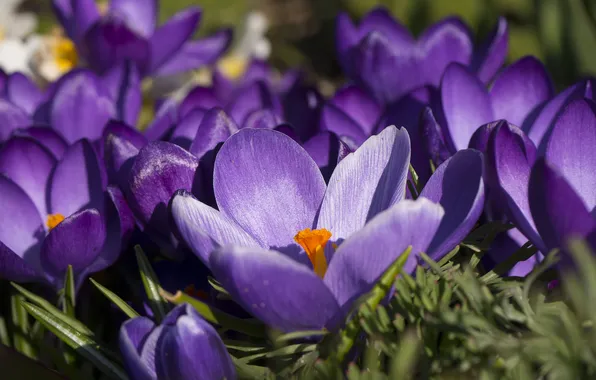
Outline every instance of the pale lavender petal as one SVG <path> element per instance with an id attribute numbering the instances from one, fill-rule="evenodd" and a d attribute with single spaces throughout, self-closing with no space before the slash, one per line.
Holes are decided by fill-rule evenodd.
<path id="1" fill-rule="evenodd" d="M 291 331 L 323 328 L 339 311 L 338 303 L 331 292 L 319 277 L 308 267 L 298 263 L 282 253 L 263 249 L 227 246 L 215 251 L 210 258 L 211 268 L 217 279 L 245 309 L 270 326 L 286 331 Z"/>
<path id="2" fill-rule="evenodd" d="M 56 162 L 56 160 L 48 150 L 31 138 L 23 137 L 14 137 L 7 141 L 0 150 L 0 172 L 20 186 L 34 203 L 43 218 L 48 214 L 46 207 L 46 193 L 49 176 Z"/>
<path id="3" fill-rule="evenodd" d="M 157 380 L 155 372 L 141 361 L 140 352 L 143 344 L 146 338 L 155 326 L 153 322 L 148 318 L 144 317 L 138 317 L 124 322 L 121 327 L 118 340 L 120 351 L 123 357 L 124 364 L 129 375 L 134 380 Z"/>
<path id="4" fill-rule="evenodd" d="M 445 215 L 437 232 L 429 247 L 427 252 L 436 262 L 444 255 L 456 247 L 472 229 L 478 220 L 484 207 L 483 157 L 481 152 L 471 149 L 466 149 L 458 152 L 439 166 L 426 185 L 420 195 L 443 207 Z"/>
<path id="5" fill-rule="evenodd" d="M 337 166 L 330 179 L 327 191 L 321 205 L 316 228 L 324 228 L 332 232 L 334 239 L 344 239 L 360 229 L 374 216 L 405 198 L 406 183 L 410 158 L 410 141 L 407 131 L 403 128 L 399 130 L 392 125 L 376 136 L 372 136 L 358 149 L 344 158 Z"/>
<path id="6" fill-rule="evenodd" d="M 294 244 L 293 238 L 298 231 L 313 227 L 315 218 L 325 191 L 325 182 L 316 164 L 302 147 L 286 135 L 275 131 L 260 129 L 244 129 L 227 139 L 220 150 L 215 161 L 214 180 L 214 190 L 219 210 L 232 219 L 259 241 L 272 247 L 283 247 Z M 285 210 L 282 215 L 279 210 Z"/>
<path id="7" fill-rule="evenodd" d="M 378 279 L 399 256 L 405 251 L 408 246 L 412 246 L 412 251 L 403 271 L 407 273 L 413 271 L 417 263 L 418 254 L 426 251 L 438 228 L 444 213 L 442 207 L 423 198 L 414 201 L 405 200 L 380 213 L 365 226 L 342 243 L 331 259 L 328 270 L 324 278 L 324 282 L 335 296 L 340 305 L 344 307 L 356 298 L 369 291 Z"/>
<path id="8" fill-rule="evenodd" d="M 526 118 L 537 106 L 550 99 L 553 94 L 553 85 L 544 65 L 534 57 L 528 56 L 517 61 L 505 69 L 496 79 L 491 88 L 490 93 L 494 119 L 505 119 L 509 122 L 517 126 L 521 126 Z"/>
<path id="9" fill-rule="evenodd" d="M 574 100 L 564 109 L 555 123 L 547 145 L 545 158 L 559 170 L 572 187 L 583 200 L 590 211 L 596 206 L 596 161 L 596 153 L 593 149 L 596 145 L 596 106 L 592 102 L 585 100 Z"/>

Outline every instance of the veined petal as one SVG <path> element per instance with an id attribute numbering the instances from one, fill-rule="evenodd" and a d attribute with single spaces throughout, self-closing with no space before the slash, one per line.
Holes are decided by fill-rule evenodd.
<path id="1" fill-rule="evenodd" d="M 140 352 L 144 341 L 151 331 L 155 326 L 153 322 L 148 318 L 144 317 L 138 317 L 130 320 L 123 323 L 120 329 L 119 338 L 119 343 L 120 351 L 123 356 L 125 366 L 129 375 L 134 380 L 157 380 L 155 372 L 141 361 Z"/>
<path id="2" fill-rule="evenodd" d="M 201 158 L 210 151 L 216 148 L 218 144 L 222 143 L 239 129 L 235 122 L 220 108 L 216 107 L 206 112 L 202 120 L 198 126 L 195 135 L 190 146 L 189 151 L 197 157 Z"/>

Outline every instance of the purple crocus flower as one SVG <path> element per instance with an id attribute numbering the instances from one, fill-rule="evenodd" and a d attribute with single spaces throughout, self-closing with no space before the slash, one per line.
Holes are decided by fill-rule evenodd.
<path id="1" fill-rule="evenodd" d="M 185 380 L 236 379 L 236 372 L 233 363 L 221 339 L 214 328 L 201 317 L 191 306 L 185 304 L 178 306 L 169 312 L 160 325 L 156 326 L 151 320 L 145 317 L 138 317 L 125 322 L 120 329 L 119 343 L 125 366 L 130 377 L 134 380 Z"/>
<path id="2" fill-rule="evenodd" d="M 356 152 L 347 155 L 337 166 L 327 186 L 314 162 L 299 144 L 281 133 L 259 129 L 244 129 L 229 138 L 218 153 L 214 171 L 214 189 L 218 211 L 182 191 L 172 198 L 171 212 L 180 234 L 192 251 L 208 265 L 218 279 L 244 308 L 268 324 L 287 331 L 331 326 L 340 311 L 346 311 L 353 299 L 369 289 L 383 272 L 409 244 L 413 244 L 415 253 L 425 251 L 437 260 L 461 241 L 477 221 L 484 201 L 481 153 L 473 150 L 459 152 L 436 171 L 417 201 L 404 200 L 410 153 L 409 137 L 405 130 L 389 126 L 377 136 L 370 137 Z M 411 271 L 417 261 L 414 254 L 406 266 Z"/>
<path id="3" fill-rule="evenodd" d="M 53 7 L 60 22 L 68 35 L 74 42 L 87 64 L 97 71 L 103 73 L 114 67 L 127 61 L 133 61 L 142 76 L 168 76 L 188 71 L 215 62 L 228 46 L 231 40 L 231 29 L 222 30 L 209 37 L 198 40 L 190 40 L 199 24 L 202 11 L 197 7 L 190 7 L 178 13 L 162 25 L 157 26 L 158 0 L 112 0 L 106 15 L 101 15 L 94 0 L 53 0 Z"/>
<path id="4" fill-rule="evenodd" d="M 474 50 L 470 29 L 460 19 L 452 17 L 443 20 L 431 26 L 416 40 L 406 28 L 395 20 L 385 8 L 378 7 L 367 14 L 356 28 L 346 13 L 339 14 L 336 23 L 336 47 L 339 60 L 347 76 L 368 90 L 382 103 L 392 103 L 413 90 L 426 85 L 438 86 L 444 71 L 450 63 L 456 62 L 468 67 L 485 83 L 489 82 L 505 60 L 508 46 L 508 35 L 506 19 L 501 18 L 490 36 L 478 49 Z"/>
<path id="5" fill-rule="evenodd" d="M 505 198 L 508 215 L 522 233 L 543 253 L 555 248 L 565 249 L 568 238 L 576 236 L 592 238 L 596 223 L 592 217 L 596 199 L 591 173 L 596 159 L 591 149 L 583 149 L 596 143 L 596 106 L 591 100 L 577 99 L 570 102 L 555 122 L 547 142 L 544 155 L 537 158 L 536 149 L 529 139 L 519 130 L 514 130 L 503 125 L 495 129 L 490 136 L 488 153 L 489 167 Z"/>
<path id="6" fill-rule="evenodd" d="M 86 140 L 81 140 L 68 147 L 59 162 L 45 147 L 28 137 L 14 137 L 7 141 L 0 151 L 0 193 L 2 214 L 8 217 L 0 226 L 0 276 L 15 281 L 34 281 L 47 282 L 59 288 L 62 283 L 67 266 L 72 264 L 78 285 L 86 275 L 104 269 L 116 260 L 124 243 L 134 227 L 131 213 L 120 191 L 113 187 L 106 187 L 105 170 L 91 144 Z"/>

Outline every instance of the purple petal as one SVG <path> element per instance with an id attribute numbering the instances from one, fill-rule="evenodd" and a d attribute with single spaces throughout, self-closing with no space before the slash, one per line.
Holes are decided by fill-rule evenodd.
<path id="1" fill-rule="evenodd" d="M 228 246 L 215 251 L 211 256 L 210 260 L 212 271 L 221 283 L 245 309 L 270 326 L 286 331 L 291 331 L 322 328 L 338 313 L 339 307 L 333 295 L 321 279 L 309 268 L 278 252 L 256 248 L 248 248 Z"/>
<path id="2" fill-rule="evenodd" d="M 185 310 L 171 325 L 164 327 L 155 355 L 157 377 L 161 379 L 180 379 L 191 380 L 214 379 L 236 379 L 236 370 L 223 342 L 214 328 L 207 322 L 189 305 L 181 305 L 177 307 Z M 170 314 L 177 312 L 177 310 L 173 310 Z"/>
<path id="3" fill-rule="evenodd" d="M 548 248 L 566 248 L 567 239 L 574 237 L 585 237 L 596 229 L 596 222 L 591 215 L 584 202 L 560 173 L 543 159 L 539 159 L 533 167 L 530 179 L 529 192 L 530 206 L 537 230 Z"/>
<path id="4" fill-rule="evenodd" d="M 214 190 L 219 210 L 262 243 L 279 248 L 294 244 L 293 238 L 298 231 L 307 228 L 312 228 L 317 212 L 325 191 L 325 182 L 316 164 L 302 147 L 286 135 L 275 131 L 259 129 L 244 129 L 227 139 L 217 155 L 214 172 Z M 282 216 L 280 210 L 285 210 Z"/>
<path id="5" fill-rule="evenodd" d="M 4 216 L 10 216 L 10 222 L 0 223 L 0 277 L 17 281 L 30 281 L 41 277 L 40 273 L 39 250 L 45 233 L 39 213 L 35 205 L 22 189 L 6 177 L 0 174 L 0 210 Z"/>
<path id="6" fill-rule="evenodd" d="M 329 103 L 324 105 L 321 112 L 321 129 L 332 132 L 341 137 L 347 137 L 355 141 L 357 145 L 362 144 L 368 136 L 364 132 L 361 126 L 354 120 L 344 112 L 332 104 Z"/>
<path id="7" fill-rule="evenodd" d="M 165 142 L 153 142 L 141 149 L 135 160 L 129 175 L 129 199 L 130 205 L 138 219 L 144 224 L 152 222 L 156 223 L 155 227 L 167 232 L 168 213 L 166 207 L 176 190 L 181 189 L 191 191 L 197 179 L 198 160 L 191 154 L 176 145 Z"/>
<path id="8" fill-rule="evenodd" d="M 189 151 L 197 157 L 200 158 L 210 151 L 216 148 L 218 144 L 223 142 L 231 135 L 238 131 L 238 127 L 230 117 L 220 108 L 213 108 L 206 113 L 197 129 Z"/>
<path id="9" fill-rule="evenodd" d="M 117 17 L 112 17 L 108 18 L 104 18 L 92 26 L 85 36 L 85 41 L 88 48 L 87 52 L 89 64 L 96 70 L 100 72 L 105 72 L 114 66 L 125 62 L 129 60 L 135 63 L 141 72 L 144 72 L 147 68 L 151 50 L 149 42 L 144 38 L 129 28 L 125 21 Z"/>
<path id="10" fill-rule="evenodd" d="M 325 228 L 331 232 L 336 240 L 348 237 L 360 229 L 373 217 L 404 198 L 410 155 L 410 141 L 407 132 L 404 128 L 399 130 L 392 126 L 387 128 L 377 136 L 370 137 L 359 149 L 345 157 L 337 166 L 330 179 L 327 191 L 321 205 L 317 228 Z"/>
<path id="11" fill-rule="evenodd" d="M 596 205 L 596 174 L 594 170 L 596 166 L 596 153 L 593 148 L 596 144 L 596 107 L 592 102 L 584 100 L 574 100 L 567 106 L 556 121 L 547 145 L 545 158 L 556 167 L 591 211 Z"/>
<path id="12" fill-rule="evenodd" d="M 334 94 L 333 98 L 328 102 L 340 109 L 359 125 L 366 135 L 371 135 L 376 124 L 381 114 L 382 109 L 376 101 L 360 88 L 353 85 L 349 85 L 339 90 Z"/>
<path id="13" fill-rule="evenodd" d="M 281 118 L 273 111 L 269 109 L 262 109 L 252 112 L 246 119 L 243 128 L 250 128 L 273 129 L 282 123 Z"/>
<path id="14" fill-rule="evenodd" d="M 29 114 L 32 114 L 43 99 L 43 93 L 29 78 L 21 73 L 14 73 L 7 77 L 5 88 L 6 98 Z"/>
<path id="15" fill-rule="evenodd" d="M 509 124 L 503 123 L 496 127 L 489 141 L 487 156 L 488 163 L 487 168 L 491 177 L 495 178 L 500 191 L 504 197 L 506 212 L 510 220 L 514 222 L 519 230 L 541 251 L 546 251 L 542 242 L 537 232 L 530 212 L 528 196 L 528 188 L 531 168 L 535 161 L 536 151 L 533 146 L 525 144 L 522 138 L 523 132 Z"/>
<path id="16" fill-rule="evenodd" d="M 51 127 L 33 127 L 16 130 L 13 136 L 31 137 L 48 149 L 56 159 L 61 159 L 67 147 L 67 143 L 61 135 Z"/>
<path id="17" fill-rule="evenodd" d="M 48 150 L 31 138 L 21 137 L 14 137 L 7 141 L 0 150 L 0 172 L 20 186 L 34 203 L 40 213 L 44 218 L 48 213 L 46 207 L 46 192 L 49 176 L 56 162 L 56 160 Z"/>
<path id="18" fill-rule="evenodd" d="M 349 54 L 351 48 L 355 47 L 361 39 L 360 33 L 357 29 L 347 13 L 341 11 L 336 18 L 335 29 L 335 46 L 338 59 L 339 62 L 342 67 L 344 73 L 351 76 L 351 68 L 352 60 Z"/>
<path id="19" fill-rule="evenodd" d="M 106 126 L 103 137 L 104 145 L 104 158 L 110 183 L 116 183 L 123 187 L 128 178 L 128 173 L 132 165 L 132 160 L 138 153 L 141 148 L 147 144 L 145 137 L 138 131 L 120 122 L 110 121 Z"/>
<path id="20" fill-rule="evenodd" d="M 40 256 L 43 269 L 57 277 L 62 276 L 67 269 L 68 265 L 72 265 L 74 271 L 78 272 L 83 270 L 92 263 L 98 256 L 106 238 L 106 229 L 101 215 L 96 209 L 87 209 L 71 215 L 65 219 L 50 231 L 43 243 Z"/>
<path id="21" fill-rule="evenodd" d="M 320 112 L 324 99 L 323 97 L 315 87 L 306 85 L 302 83 L 298 82 L 290 88 L 288 92 L 284 94 L 283 104 L 285 120 L 294 127 L 301 140 L 305 141 L 314 135 L 319 129 L 318 124 L 320 117 Z"/>
<path id="22" fill-rule="evenodd" d="M 494 28 L 491 33 L 479 47 L 474 54 L 473 60 L 471 66 L 482 82 L 487 83 L 491 81 L 500 68 L 504 64 L 508 51 L 508 44 L 509 34 L 507 21 L 505 17 L 500 17 L 497 24 Z"/>
<path id="23" fill-rule="evenodd" d="M 87 208 L 93 208 L 103 212 L 104 197 L 103 192 L 105 186 L 103 168 L 92 145 L 86 140 L 81 140 L 70 146 L 56 166 L 49 183 L 49 212 L 53 213 L 59 213 L 66 216 Z"/>
<path id="24" fill-rule="evenodd" d="M 441 164 L 451 156 L 451 152 L 447 148 L 440 125 L 438 124 L 430 107 L 426 107 L 423 111 L 420 124 L 421 132 L 420 134 L 423 146 L 430 156 L 430 158 L 436 166 Z"/>
<path id="25" fill-rule="evenodd" d="M 226 107 L 226 112 L 231 116 L 234 121 L 240 125 L 244 125 L 246 119 L 253 111 L 268 108 L 280 113 L 280 105 L 279 100 L 276 95 L 272 93 L 271 89 L 263 82 L 258 81 L 238 91 L 235 97 Z"/>
<path id="26" fill-rule="evenodd" d="M 73 34 L 73 40 L 78 44 L 80 43 L 87 32 L 100 18 L 99 11 L 94 0 L 79 0 L 73 1 L 71 0 L 72 10 Z"/>
<path id="27" fill-rule="evenodd" d="M 119 338 L 119 345 L 127 371 L 133 380 L 142 380 L 155 379 L 156 375 L 151 368 L 145 365 L 141 360 L 140 354 L 143 343 L 155 325 L 149 318 L 143 317 L 139 317 L 129 320 L 123 323 L 120 329 Z"/>
<path id="28" fill-rule="evenodd" d="M 151 54 L 150 70 L 153 71 L 158 69 L 163 63 L 168 61 L 175 53 L 179 51 L 182 46 L 193 34 L 199 23 L 201 15 L 201 10 L 197 7 L 189 7 L 176 14 L 164 24 L 160 26 L 150 38 Z"/>
<path id="29" fill-rule="evenodd" d="M 51 104 L 50 116 L 52 126 L 60 132 L 70 144 L 82 138 L 87 138 L 91 140 L 95 140 L 101 137 L 105 124 L 114 113 L 114 108 L 107 91 L 92 73 L 85 71 L 79 71 L 63 78 L 59 83 Z"/>
<path id="30" fill-rule="evenodd" d="M 427 252 L 436 262 L 444 255 L 456 247 L 472 229 L 478 220 L 483 210 L 484 203 L 483 161 L 481 152 L 469 148 L 458 152 L 439 166 L 426 185 L 420 195 L 442 206 L 445 212 L 445 216 Z"/>
<path id="31" fill-rule="evenodd" d="M 124 121 L 130 125 L 136 125 L 142 104 L 141 83 L 141 79 L 137 67 L 130 62 L 126 62 L 115 66 L 104 75 L 103 80 L 107 87 L 115 105 L 116 110 L 115 114 L 116 118 Z"/>
<path id="32" fill-rule="evenodd" d="M 378 215 L 365 226 L 341 244 L 331 260 L 324 281 L 342 307 L 361 295 L 369 291 L 378 279 L 411 244 L 412 252 L 404 269 L 405 273 L 412 272 L 417 262 L 416 258 L 419 253 L 426 251 L 438 228 L 444 213 L 442 207 L 423 198 L 416 201 L 404 200 Z"/>
<path id="33" fill-rule="evenodd" d="M 169 140 L 185 149 L 189 149 L 197 133 L 198 128 L 206 114 L 207 110 L 203 108 L 195 108 L 184 116 L 183 116 L 172 132 L 172 135 Z"/>
<path id="34" fill-rule="evenodd" d="M 23 128 L 28 127 L 31 122 L 30 119 L 24 111 L 6 100 L 0 99 L 0 143 L 1 143 L 8 139 L 13 131 L 19 128 Z"/>
<path id="35" fill-rule="evenodd" d="M 446 137 L 452 145 L 455 151 L 464 149 L 468 146 L 470 138 L 476 129 L 494 119 L 491 105 L 490 98 L 483 84 L 464 67 L 458 64 L 452 64 L 446 70 L 441 83 L 441 102 L 447 125 L 447 130 L 445 132 Z"/>
<path id="36" fill-rule="evenodd" d="M 195 41 L 185 43 L 176 54 L 163 64 L 155 71 L 154 75 L 168 75 L 195 69 L 214 62 L 219 58 L 228 47 L 232 39 L 232 33 L 231 29 L 225 29 L 219 31 L 212 35 Z"/>
<path id="37" fill-rule="evenodd" d="M 442 76 L 448 66 L 454 62 L 466 65 L 470 63 L 472 56 L 473 48 L 470 29 L 459 19 L 454 17 L 448 17 L 428 28 L 420 37 L 418 43 L 419 49 L 424 55 L 424 61 L 421 67 L 423 83 L 418 85 L 429 85 L 438 86 Z"/>
<path id="38" fill-rule="evenodd" d="M 207 265 L 209 265 L 209 258 L 212 252 L 217 248 L 224 245 L 232 245 L 244 247 L 264 247 L 240 227 L 231 219 L 225 215 L 199 201 L 190 194 L 183 192 L 178 192 L 172 199 L 171 209 L 172 217 L 181 236 L 191 250 Z"/>
<path id="39" fill-rule="evenodd" d="M 181 103 L 179 109 L 179 114 L 181 118 L 185 116 L 192 111 L 197 108 L 201 108 L 207 110 L 211 109 L 211 108 L 220 106 L 220 103 L 215 95 L 213 88 L 198 86 L 190 90 Z"/>
<path id="40" fill-rule="evenodd" d="M 163 139 L 170 131 L 173 126 L 177 123 L 179 118 L 178 107 L 178 103 L 174 98 L 169 98 L 157 108 L 156 114 L 152 122 L 146 127 L 145 134 L 148 140 L 153 141 Z"/>
<path id="41" fill-rule="evenodd" d="M 158 9 L 158 0 L 111 0 L 110 5 L 109 12 L 116 14 L 124 19 L 126 23 L 135 29 L 140 34 L 146 37 L 150 36 L 154 31 L 157 23 Z"/>
<path id="42" fill-rule="evenodd" d="M 351 152 L 347 145 L 340 140 L 334 132 L 322 131 L 304 143 L 303 147 L 317 164 L 321 170 L 325 179 L 328 180 L 338 163 Z"/>
<path id="43" fill-rule="evenodd" d="M 71 39 L 75 39 L 74 35 L 73 14 L 72 4 L 71 0 L 52 0 L 52 8 L 53 12 L 63 28 L 65 29 L 66 33 Z"/>
<path id="44" fill-rule="evenodd" d="M 529 56 L 520 59 L 511 65 L 498 76 L 492 86 L 490 93 L 494 116 L 495 119 L 505 119 L 509 122 L 520 127 L 528 115 L 540 104 L 550 99 L 553 93 L 553 87 L 549 76 L 543 64 L 534 57 Z"/>

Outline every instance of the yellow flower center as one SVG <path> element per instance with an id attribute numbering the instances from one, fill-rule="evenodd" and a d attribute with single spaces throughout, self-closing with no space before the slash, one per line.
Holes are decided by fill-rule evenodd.
<path id="1" fill-rule="evenodd" d="M 325 246 L 331 237 L 331 232 L 325 229 L 318 229 L 312 230 L 308 228 L 298 232 L 294 237 L 294 239 L 306 252 L 313 266 L 314 271 L 319 277 L 323 278 L 327 269 L 327 261 L 325 255 Z"/>
<path id="2" fill-rule="evenodd" d="M 67 38 L 60 36 L 55 38 L 52 42 L 52 55 L 57 66 L 59 70 L 63 73 L 69 71 L 77 65 L 78 61 L 78 55 L 76 51 L 76 48 L 73 42 Z"/>
<path id="3" fill-rule="evenodd" d="M 54 213 L 56 214 L 51 214 L 47 216 L 46 224 L 47 226 L 50 230 L 54 228 L 59 224 L 65 219 L 64 215 L 63 215 L 59 213 Z"/>
<path id="4" fill-rule="evenodd" d="M 239 78 L 243 75 L 246 70 L 248 62 L 245 58 L 237 55 L 230 55 L 223 58 L 217 64 L 218 68 L 224 75 L 230 79 L 235 80 Z"/>

